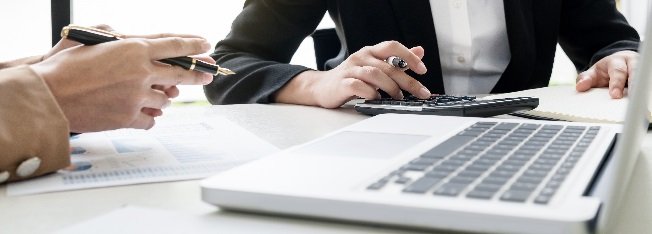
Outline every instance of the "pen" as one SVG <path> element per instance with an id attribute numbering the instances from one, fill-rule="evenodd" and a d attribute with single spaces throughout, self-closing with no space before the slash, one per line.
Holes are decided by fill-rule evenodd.
<path id="1" fill-rule="evenodd" d="M 74 25 L 68 25 L 62 29 L 61 37 L 76 41 L 85 45 L 94 45 L 106 42 L 114 41 L 122 39 L 123 35 L 94 28 L 85 27 Z M 179 66 L 189 70 L 192 70 L 217 75 L 231 75 L 236 73 L 229 69 L 218 66 L 220 65 L 210 63 L 190 57 L 182 56 L 183 57 L 178 57 L 162 59 L 157 61 L 172 65 Z"/>

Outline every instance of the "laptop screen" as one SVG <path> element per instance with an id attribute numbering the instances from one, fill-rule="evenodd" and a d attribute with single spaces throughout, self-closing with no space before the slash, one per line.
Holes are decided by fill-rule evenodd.
<path id="1" fill-rule="evenodd" d="M 598 231 L 607 232 L 614 226 L 610 222 L 615 219 L 611 216 L 617 215 L 618 208 L 628 184 L 640 151 L 643 139 L 646 133 L 649 122 L 647 118 L 649 115 L 648 104 L 649 100 L 650 82 L 652 74 L 652 46 L 647 41 L 642 43 L 639 49 L 640 55 L 638 65 L 635 69 L 633 76 L 630 76 L 629 96 L 630 96 L 623 128 L 623 132 L 618 140 L 613 158 L 610 167 L 605 173 L 606 183 L 606 187 L 610 192 L 605 199 L 604 206 L 600 214 Z M 648 15 L 648 21 L 643 38 L 652 38 L 652 21 Z"/>

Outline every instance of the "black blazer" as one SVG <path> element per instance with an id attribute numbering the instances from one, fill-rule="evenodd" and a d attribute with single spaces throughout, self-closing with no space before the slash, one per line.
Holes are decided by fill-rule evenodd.
<path id="1" fill-rule="evenodd" d="M 435 29 L 428 0 L 247 0 L 243 10 L 233 23 L 231 32 L 226 38 L 218 43 L 212 56 L 220 65 L 233 69 L 237 74 L 226 77 L 221 75 L 204 88 L 208 100 L 214 104 L 251 103 L 264 103 L 273 102 L 273 94 L 297 74 L 310 68 L 288 64 L 301 42 L 313 32 L 327 10 L 335 23 L 338 36 L 343 47 L 339 57 L 328 61 L 327 67 L 334 67 L 351 54 L 366 46 L 389 40 L 396 40 L 408 47 L 421 45 L 425 50 L 423 61 L 430 70 L 424 75 L 409 73 L 434 93 L 444 93 Z M 561 45 L 579 71 L 586 69 L 603 57 L 622 50 L 637 50 L 640 39 L 637 33 L 617 10 L 613 0 L 504 0 L 506 24 L 511 55 L 510 63 L 492 92 L 497 93 L 508 92 L 548 86 L 557 43 Z"/>

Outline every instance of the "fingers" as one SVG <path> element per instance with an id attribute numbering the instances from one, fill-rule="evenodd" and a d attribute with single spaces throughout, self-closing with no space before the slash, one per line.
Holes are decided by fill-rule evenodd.
<path id="1" fill-rule="evenodd" d="M 116 31 L 110 26 L 105 24 L 100 24 L 98 25 L 92 26 L 92 28 L 96 28 L 104 31 L 112 32 Z"/>
<path id="2" fill-rule="evenodd" d="M 624 95 L 624 87 L 629 84 L 630 80 L 629 78 L 633 73 L 635 67 L 638 54 L 632 51 L 620 51 L 601 59 L 596 64 L 586 71 L 579 74 L 576 86 L 577 91 L 585 91 L 595 87 L 608 87 L 610 96 L 616 99 L 622 98 Z"/>
<path id="3" fill-rule="evenodd" d="M 171 86 L 171 87 L 164 89 L 163 90 L 166 95 L 170 98 L 175 98 L 179 96 L 180 92 L 177 86 Z"/>
<path id="4" fill-rule="evenodd" d="M 628 78 L 628 70 L 627 65 L 624 59 L 615 58 L 610 60 L 609 61 L 607 69 L 609 78 L 609 93 L 612 98 L 618 99 L 623 97 L 623 91 Z"/>
<path id="5" fill-rule="evenodd" d="M 342 84 L 343 84 L 348 94 L 352 94 L 352 97 L 356 96 L 367 99 L 379 99 L 380 95 L 375 88 L 368 84 L 358 79 L 354 78 L 347 78 L 342 80 Z"/>
<path id="6" fill-rule="evenodd" d="M 403 95 L 401 90 L 399 86 L 396 82 L 377 67 L 369 66 L 365 66 L 361 67 L 353 67 L 347 70 L 348 71 L 345 77 L 356 78 L 363 81 L 368 84 L 372 87 L 378 88 L 384 91 L 388 94 L 395 99 L 403 99 Z"/>
<path id="7" fill-rule="evenodd" d="M 153 85 L 172 86 L 177 85 L 205 85 L 211 83 L 213 79 L 213 75 L 211 74 L 200 72 L 187 70 L 181 67 L 164 64 L 155 64 L 154 71 L 154 79 L 152 82 Z"/>
<path id="8" fill-rule="evenodd" d="M 401 58 L 407 62 L 410 69 L 418 74 L 424 74 L 428 71 L 425 65 L 421 60 L 421 58 L 414 53 L 409 49 L 403 45 L 398 42 L 394 41 L 386 41 L 371 47 L 366 47 L 362 50 L 368 50 L 374 57 L 378 59 L 383 60 L 391 56 L 397 56 Z"/>
<path id="9" fill-rule="evenodd" d="M 163 114 L 162 110 L 158 109 L 150 108 L 144 108 L 140 111 L 152 117 L 158 117 L 162 115 Z"/>
<path id="10" fill-rule="evenodd" d="M 217 62 L 212 58 L 213 57 L 208 56 L 190 56 L 192 57 L 202 61 L 207 62 L 213 64 Z"/>
<path id="11" fill-rule="evenodd" d="M 124 35 L 124 38 L 144 38 L 148 39 L 167 38 L 172 37 L 189 38 L 193 38 L 204 39 L 203 37 L 195 35 L 187 34 L 183 34 L 165 33 L 158 33 L 158 34 L 138 35 Z"/>
<path id="12" fill-rule="evenodd" d="M 200 54 L 206 52 L 211 49 L 211 45 L 204 39 L 198 38 L 166 37 L 168 38 L 163 38 L 149 39 L 145 41 L 150 45 L 149 52 L 151 57 L 155 60 L 184 56 Z"/>
<path id="13" fill-rule="evenodd" d="M 579 74 L 577 79 L 576 88 L 577 91 L 582 92 L 590 90 L 591 88 L 600 87 L 607 87 L 609 84 L 609 77 L 605 63 L 596 63 L 595 65 L 586 71 Z"/>
<path id="14" fill-rule="evenodd" d="M 389 77 L 401 88 L 399 89 L 405 90 L 417 97 L 422 99 L 426 99 L 430 97 L 431 93 L 425 86 L 415 79 L 404 72 L 395 68 L 392 66 L 382 61 L 378 60 L 374 60 L 369 62 L 369 66 L 376 67 L 381 67 L 384 73 Z M 381 89 L 391 95 L 390 90 Z"/>
<path id="15" fill-rule="evenodd" d="M 399 88 L 405 90 L 419 98 L 425 99 L 430 97 L 431 93 L 428 89 L 415 79 L 408 75 L 403 71 L 385 62 L 384 59 L 392 56 L 396 56 L 400 57 L 408 63 L 408 68 L 419 74 L 424 74 L 427 70 L 421 59 L 424 55 L 424 49 L 419 46 L 409 49 L 397 42 L 393 41 L 387 41 L 371 47 L 366 47 L 350 56 L 347 61 L 349 65 L 365 67 L 368 66 L 380 69 L 385 75 L 379 75 L 373 72 L 372 80 L 362 72 L 347 74 L 353 77 L 358 78 L 381 89 L 389 94 L 392 98 L 399 99 L 403 98 L 402 92 L 395 89 L 395 85 L 390 84 L 393 82 L 397 84 Z M 367 74 L 371 74 L 372 72 L 367 72 Z M 391 80 L 386 79 L 388 76 Z M 364 69 L 370 70 L 368 67 Z"/>
<path id="16" fill-rule="evenodd" d="M 180 91 L 179 90 L 177 86 L 168 86 L 156 85 L 152 85 L 152 89 L 163 91 L 170 99 L 178 97 Z"/>
<path id="17" fill-rule="evenodd" d="M 152 128 L 155 124 L 155 122 L 154 117 L 153 117 L 148 114 L 141 111 L 130 125 L 129 127 L 133 128 L 142 129 L 148 129 Z"/>
<path id="18" fill-rule="evenodd" d="M 146 94 L 145 100 L 142 105 L 143 108 L 164 109 L 171 105 L 171 102 L 167 95 L 162 91 L 153 89 L 150 89 L 150 90 L 147 95 Z"/>
<path id="19" fill-rule="evenodd" d="M 636 57 L 632 58 L 627 57 L 626 60 L 626 62 L 628 70 L 628 74 L 629 76 L 627 80 L 627 86 L 630 87 L 631 87 L 631 81 L 633 77 L 634 71 L 637 65 L 637 61 L 638 61 Z"/>
<path id="20" fill-rule="evenodd" d="M 595 69 L 595 67 L 591 67 L 591 68 L 579 74 L 577 79 L 576 86 L 576 90 L 579 92 L 583 92 L 588 90 L 592 88 L 597 76 Z"/>
<path id="21" fill-rule="evenodd" d="M 425 55 L 425 51 L 424 51 L 423 47 L 419 46 L 415 46 L 417 47 L 410 48 L 410 51 L 416 55 L 421 59 L 423 59 L 424 55 Z"/>

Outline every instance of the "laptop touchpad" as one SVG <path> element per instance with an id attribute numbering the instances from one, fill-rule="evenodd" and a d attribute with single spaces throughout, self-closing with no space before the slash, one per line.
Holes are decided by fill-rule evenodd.
<path id="1" fill-rule="evenodd" d="M 399 155 L 402 152 L 430 137 L 429 136 L 421 135 L 396 134 L 390 133 L 358 132 L 348 131 L 344 131 L 296 149 L 295 153 L 299 154 L 312 155 L 351 157 L 360 157 L 384 159 Z"/>

